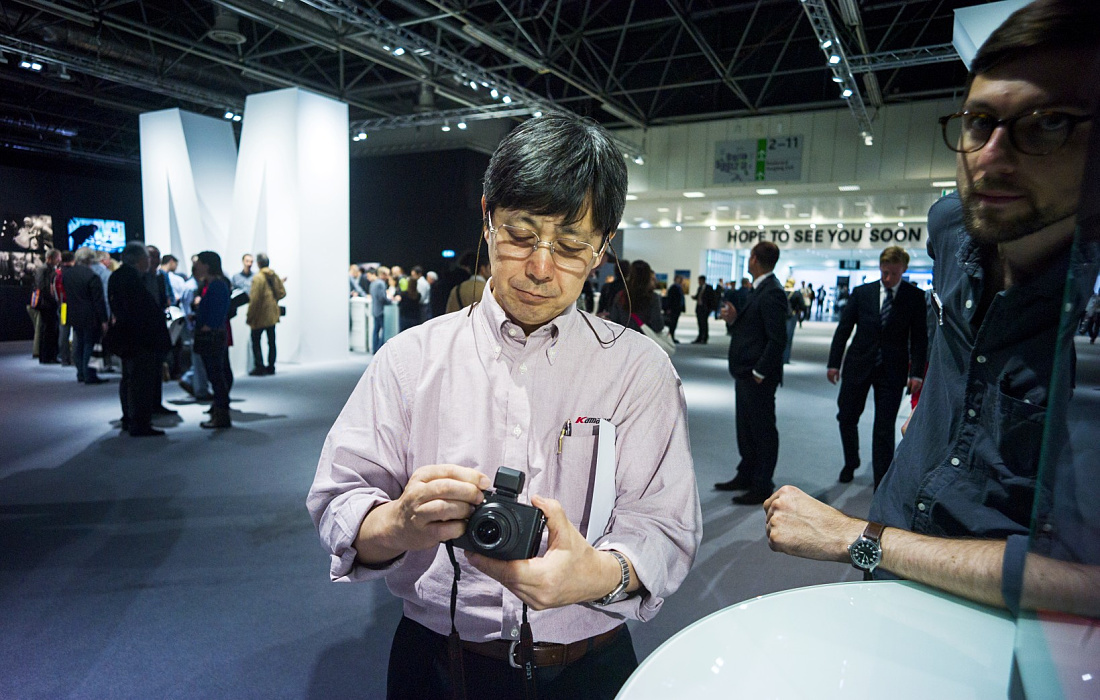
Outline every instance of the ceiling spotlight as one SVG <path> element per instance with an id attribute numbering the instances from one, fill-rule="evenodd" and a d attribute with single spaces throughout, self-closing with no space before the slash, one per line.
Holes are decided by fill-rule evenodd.
<path id="1" fill-rule="evenodd" d="M 501 99 L 504 104 L 509 104 L 512 102 L 512 98 L 508 95 L 504 95 Z"/>
<path id="2" fill-rule="evenodd" d="M 355 142 L 357 142 L 361 140 L 359 136 L 357 135 L 355 136 L 353 136 L 352 139 Z"/>
<path id="3" fill-rule="evenodd" d="M 822 50 L 823 49 L 829 49 L 833 44 L 833 43 L 832 39 L 826 39 L 821 45 Z"/>
<path id="4" fill-rule="evenodd" d="M 758 224 L 758 230 L 764 230 L 764 225 L 762 224 Z"/>
<path id="5" fill-rule="evenodd" d="M 476 81 L 470 81 L 469 85 L 470 85 L 471 89 L 476 91 L 478 89 L 478 85 Z"/>
<path id="6" fill-rule="evenodd" d="M 236 122 L 240 122 L 242 120 L 242 116 L 238 114 L 234 114 L 233 118 L 232 116 L 232 121 Z"/>
<path id="7" fill-rule="evenodd" d="M 463 130 L 467 129 L 467 125 L 465 121 L 461 121 L 457 123 L 457 125 L 458 129 Z"/>
<path id="8" fill-rule="evenodd" d="M 695 191 L 687 191 L 683 192 L 683 196 L 687 198 L 705 198 L 705 192 Z"/>
<path id="9" fill-rule="evenodd" d="M 844 226 L 845 225 L 841 222 L 838 222 L 836 226 L 837 226 L 838 229 L 842 229 Z"/>
<path id="10" fill-rule="evenodd" d="M 838 76 L 833 76 L 832 80 L 836 83 L 842 83 L 846 80 L 842 77 Z"/>
<path id="11" fill-rule="evenodd" d="M 633 162 L 638 165 L 644 165 L 645 162 L 643 156 L 640 155 L 633 158 Z"/>
<path id="12" fill-rule="evenodd" d="M 710 228 L 711 231 L 716 231 L 716 227 L 715 225 L 711 225 Z"/>
<path id="13" fill-rule="evenodd" d="M 740 232 L 741 228 L 740 224 L 735 224 L 734 229 Z"/>
<path id="14" fill-rule="evenodd" d="M 897 225 L 898 225 L 899 228 L 904 228 L 905 224 L 903 222 L 899 221 Z"/>
<path id="15" fill-rule="evenodd" d="M 848 88 L 845 88 L 842 92 L 841 94 L 842 98 L 849 98 L 851 97 L 853 93 L 852 89 Z"/>
<path id="16" fill-rule="evenodd" d="M 810 226 L 811 229 L 816 229 L 817 225 L 816 223 L 811 223 Z"/>
<path id="17" fill-rule="evenodd" d="M 367 138 L 367 134 L 364 132 L 359 132 L 358 137 L 360 140 L 364 140 Z"/>
<path id="18" fill-rule="evenodd" d="M 862 135 L 866 146 L 873 146 L 874 142 L 873 139 L 873 135 L 865 131 Z"/>
<path id="19" fill-rule="evenodd" d="M 490 95 L 493 99 L 497 99 L 499 97 L 499 93 L 497 89 L 493 87 L 490 91 Z"/>
<path id="20" fill-rule="evenodd" d="M 790 230 L 790 228 L 791 228 L 789 224 L 784 224 L 784 229 L 786 230 Z"/>
<path id="21" fill-rule="evenodd" d="M 682 231 L 682 226 L 678 224 L 675 226 L 675 230 L 678 231 Z"/>
<path id="22" fill-rule="evenodd" d="M 449 132 L 451 129 L 449 123 L 445 122 L 443 126 L 442 124 L 441 130 L 444 132 Z"/>
<path id="23" fill-rule="evenodd" d="M 761 189 L 757 189 L 756 191 L 758 195 L 777 195 L 779 190 L 772 188 L 763 188 Z"/>
<path id="24" fill-rule="evenodd" d="M 840 56 L 836 54 L 831 54 L 827 62 L 831 65 L 835 65 L 839 64 L 841 60 Z"/>
<path id="25" fill-rule="evenodd" d="M 397 48 L 392 51 L 394 52 L 392 52 L 394 56 L 400 56 L 404 55 L 405 51 L 405 49 L 401 47 L 397 47 Z"/>
<path id="26" fill-rule="evenodd" d="M 235 114 L 231 111 L 226 111 L 224 115 L 224 118 L 228 120 L 232 120 Z"/>
<path id="27" fill-rule="evenodd" d="M 61 65 L 57 77 L 60 80 L 65 81 L 69 81 L 73 78 L 69 72 L 68 74 L 67 68 L 63 65 Z"/>
<path id="28" fill-rule="evenodd" d="M 533 117 L 535 118 L 539 118 L 543 116 L 543 112 L 539 110 L 535 110 L 537 111 L 533 112 Z"/>

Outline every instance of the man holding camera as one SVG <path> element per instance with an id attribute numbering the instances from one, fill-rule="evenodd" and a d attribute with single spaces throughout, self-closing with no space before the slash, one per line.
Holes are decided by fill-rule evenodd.
<path id="1" fill-rule="evenodd" d="M 688 440 L 685 403 L 680 381 L 666 355 L 648 339 L 579 310 L 575 305 L 589 272 L 599 265 L 622 216 L 627 180 L 623 157 L 606 132 L 591 120 L 551 114 L 523 123 L 501 142 L 486 171 L 483 201 L 484 227 L 493 273 L 479 303 L 470 310 L 433 319 L 388 341 L 366 372 L 326 439 L 308 505 L 330 557 L 333 580 L 355 581 L 386 577 L 389 588 L 405 602 L 390 657 L 387 697 L 614 697 L 637 664 L 625 619 L 649 620 L 686 577 L 701 538 L 701 516 Z M 494 528 L 468 533 L 467 526 L 497 475 L 494 502 L 524 486 L 502 466 L 524 475 L 531 504 L 545 515 L 546 541 L 532 558 L 493 558 Z M 494 527 L 519 528 L 521 537 L 538 525 L 520 513 L 516 521 L 498 520 Z M 600 483 L 610 484 L 610 498 L 600 499 Z M 461 536 L 460 549 L 441 545 Z M 488 547 L 466 547 L 480 538 Z"/>

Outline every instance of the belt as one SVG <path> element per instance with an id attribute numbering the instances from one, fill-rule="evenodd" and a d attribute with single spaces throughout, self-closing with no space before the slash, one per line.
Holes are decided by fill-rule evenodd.
<path id="1" fill-rule="evenodd" d="M 587 653 L 596 651 L 608 645 L 623 629 L 622 624 L 604 633 L 568 644 L 537 642 L 533 644 L 533 659 L 536 667 L 564 665 L 577 661 Z M 466 651 L 497 660 L 508 661 L 513 668 L 521 668 L 518 659 L 519 641 L 495 640 L 481 643 L 468 641 L 461 642 Z"/>

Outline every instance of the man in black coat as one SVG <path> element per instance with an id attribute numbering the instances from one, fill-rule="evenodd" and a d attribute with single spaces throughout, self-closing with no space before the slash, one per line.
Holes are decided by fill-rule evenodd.
<path id="1" fill-rule="evenodd" d="M 666 311 L 667 325 L 670 335 L 674 343 L 680 343 L 675 337 L 676 329 L 679 317 L 686 309 L 685 295 L 683 289 L 684 278 L 680 275 L 675 275 L 673 283 L 669 287 L 667 291 L 665 300 L 666 304 Z"/>
<path id="2" fill-rule="evenodd" d="M 100 342 L 101 334 L 106 328 L 108 317 L 101 278 L 89 266 L 99 264 L 98 252 L 90 248 L 82 248 L 76 252 L 74 265 L 65 271 L 62 280 L 67 306 L 67 322 L 73 333 L 73 363 L 76 368 L 78 381 L 88 384 L 99 384 L 107 381 L 98 377 L 96 370 L 88 367 L 95 343 Z"/>
<path id="3" fill-rule="evenodd" d="M 895 443 L 895 423 L 904 389 L 915 392 L 921 386 L 927 357 L 926 303 L 923 292 L 901 279 L 910 260 L 906 251 L 897 245 L 885 249 L 880 256 L 881 280 L 856 287 L 843 310 L 831 345 L 827 373 L 828 380 L 834 384 L 842 378 L 838 402 L 838 419 L 845 460 L 839 479 L 842 484 L 852 481 L 855 471 L 860 465 L 858 423 L 864 409 L 868 392 L 873 386 L 875 407 L 872 441 L 872 459 L 875 488 L 880 483 L 893 458 Z M 855 326 L 855 337 L 845 356 L 845 346 Z"/>
<path id="4" fill-rule="evenodd" d="M 123 414 L 121 427 L 135 437 L 161 435 L 165 433 L 152 427 L 151 420 L 158 403 L 158 395 L 163 357 L 171 345 L 163 310 L 145 284 L 145 274 L 149 268 L 149 257 L 145 246 L 137 241 L 127 244 L 121 255 L 122 266 L 111 275 L 108 282 L 108 298 L 112 314 L 109 351 L 122 358 L 123 370 L 119 391 Z"/>
<path id="5" fill-rule="evenodd" d="M 739 310 L 727 301 L 722 304 L 721 316 L 730 327 L 729 370 L 735 381 L 735 406 L 738 450 L 741 458 L 736 475 L 732 480 L 715 484 L 717 490 L 726 491 L 745 490 L 744 494 L 732 498 L 735 504 L 751 505 L 763 503 L 774 490 L 773 476 L 778 458 L 779 438 L 776 425 L 775 392 L 782 378 L 783 365 L 782 358 L 787 339 L 786 327 L 787 299 L 782 285 L 772 272 L 779 258 L 779 248 L 771 242 L 759 242 L 752 250 L 748 265 L 753 278 L 753 289 L 743 309 Z"/>

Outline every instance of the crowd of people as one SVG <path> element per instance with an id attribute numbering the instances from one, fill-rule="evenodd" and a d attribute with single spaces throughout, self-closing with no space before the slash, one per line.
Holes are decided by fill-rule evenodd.
<path id="1" fill-rule="evenodd" d="M 275 328 L 283 311 L 278 302 L 286 295 L 283 278 L 272 270 L 267 254 L 244 255 L 241 270 L 227 279 L 219 254 L 206 250 L 191 257 L 191 276 L 181 274 L 177 257 L 138 242 L 129 242 L 116 260 L 107 252 L 84 247 L 74 251 L 51 250 L 36 275 L 34 292 L 28 310 L 36 327 L 32 353 L 42 363 L 75 367 L 77 381 L 89 386 L 108 382 L 101 374 L 113 371 L 120 364 L 121 429 L 134 437 L 164 435 L 164 431 L 152 426 L 153 417 L 178 414 L 163 404 L 163 382 L 174 380 L 199 402 L 211 402 L 210 417 L 201 427 L 215 429 L 230 428 L 229 392 L 234 380 L 227 351 L 233 341 L 229 321 L 241 306 L 248 304 L 246 321 L 251 331 L 252 376 L 274 375 L 276 358 Z M 261 338 L 267 336 L 267 359 L 263 356 Z M 253 273 L 253 259 L 259 268 Z"/>

